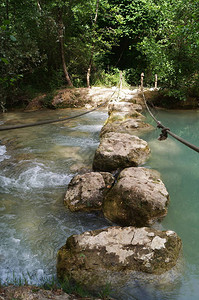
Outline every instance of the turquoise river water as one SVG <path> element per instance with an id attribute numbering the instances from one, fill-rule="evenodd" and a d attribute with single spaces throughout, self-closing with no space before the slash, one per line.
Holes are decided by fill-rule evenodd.
<path id="1" fill-rule="evenodd" d="M 98 111 L 66 123 L 60 123 L 5 132 L 0 133 L 0 232 L 0 282 L 16 282 L 24 278 L 31 283 L 38 284 L 56 275 L 56 255 L 57 251 L 71 234 L 78 234 L 84 231 L 102 228 L 111 225 L 101 215 L 77 213 L 71 213 L 63 206 L 63 198 L 69 182 L 80 167 L 91 167 L 93 156 L 99 142 L 99 133 L 103 123 L 107 117 L 107 111 Z M 160 131 L 158 129 L 144 135 L 143 138 L 148 141 L 152 152 L 150 159 L 144 166 L 158 170 L 170 194 L 170 203 L 167 217 L 156 227 L 176 231 L 183 241 L 183 259 L 177 275 L 172 277 L 167 283 L 150 280 L 132 280 L 112 293 L 113 297 L 118 300 L 145 299 L 194 300 L 199 298 L 199 154 L 188 148 L 171 138 L 161 142 L 157 140 Z M 157 118 L 179 135 L 199 146 L 199 111 L 159 111 Z M 29 113 L 22 112 L 5 114 L 0 116 L 0 125 L 9 124 L 28 123 L 39 120 L 61 117 L 77 113 L 80 111 L 67 109 L 55 111 L 44 111 Z M 148 121 L 154 125 L 150 118 Z"/>

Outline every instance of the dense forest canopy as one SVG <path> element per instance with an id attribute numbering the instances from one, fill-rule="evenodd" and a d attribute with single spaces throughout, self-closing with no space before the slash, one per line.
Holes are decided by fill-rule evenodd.
<path id="1" fill-rule="evenodd" d="M 65 85 L 78 87 L 99 84 L 111 85 L 116 83 L 117 74 L 120 70 L 124 71 L 126 81 L 132 85 L 139 85 L 140 73 L 145 72 L 145 84 L 151 84 L 154 80 L 154 75 L 158 73 L 159 83 L 162 87 L 167 87 L 170 94 L 179 98 L 183 98 L 188 95 L 198 98 L 199 92 L 199 79 L 198 75 L 199 65 L 199 9 L 198 0 L 95 0 L 2 0 L 0 4 L 0 92 L 1 108 L 11 105 L 15 105 L 14 99 L 23 99 L 23 95 L 30 92 L 52 90 Z"/>

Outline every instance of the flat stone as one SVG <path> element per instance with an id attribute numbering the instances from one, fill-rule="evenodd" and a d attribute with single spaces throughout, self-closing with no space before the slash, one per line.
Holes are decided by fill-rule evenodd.
<path id="1" fill-rule="evenodd" d="M 134 113 L 135 111 L 140 112 L 142 111 L 142 106 L 138 104 L 135 104 L 123 101 L 117 102 L 118 101 L 113 101 L 109 103 L 108 108 L 108 112 L 109 116 L 112 112 L 126 112 L 130 113 L 132 112 Z"/>
<path id="2" fill-rule="evenodd" d="M 132 225 L 137 227 L 150 225 L 156 221 L 162 219 L 167 213 L 167 208 L 169 201 L 169 195 L 157 171 L 140 167 L 136 168 L 125 168 L 119 175 L 116 183 L 114 186 L 106 196 L 103 205 L 103 211 L 106 218 L 111 221 L 119 225 L 126 226 Z"/>
<path id="3" fill-rule="evenodd" d="M 134 118 L 132 119 L 139 118 L 144 120 L 145 118 L 142 114 L 135 110 L 131 110 L 133 111 L 114 111 L 110 114 L 105 123 L 105 124 L 110 123 L 116 122 L 117 121 L 121 122 Z"/>
<path id="4" fill-rule="evenodd" d="M 145 132 L 151 131 L 155 129 L 154 128 L 153 126 L 149 124 L 144 122 L 143 119 L 137 118 L 133 118 L 123 121 L 117 121 L 110 123 L 106 123 L 102 128 L 100 134 L 101 138 L 104 134 L 111 132 L 127 133 L 130 134 L 135 135 L 139 135 Z"/>
<path id="5" fill-rule="evenodd" d="M 93 169 L 103 171 L 111 171 L 116 170 L 119 168 L 124 168 L 132 166 L 137 166 L 144 163 L 149 158 L 150 150 L 148 146 L 147 142 L 135 136 L 130 135 L 125 133 L 120 133 L 110 132 L 104 135 L 103 135 L 101 139 L 100 144 L 95 153 L 93 164 Z"/>
<path id="6" fill-rule="evenodd" d="M 181 249 L 181 240 L 175 232 L 171 235 L 164 231 L 160 231 L 146 227 L 139 228 L 131 227 L 117 227 L 115 226 L 104 229 L 85 232 L 79 235 L 73 235 L 67 239 L 66 244 L 58 251 L 57 262 L 57 271 L 58 277 L 62 279 L 66 276 L 90 288 L 90 289 L 106 285 L 108 282 L 112 285 L 120 283 L 125 275 L 137 271 L 152 274 L 161 274 L 175 266 Z"/>

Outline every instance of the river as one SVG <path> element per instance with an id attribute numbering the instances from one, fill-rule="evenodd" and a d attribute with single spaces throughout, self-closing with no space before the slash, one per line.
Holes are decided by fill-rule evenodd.
<path id="1" fill-rule="evenodd" d="M 107 111 L 100 110 L 68 122 L 4 132 L 1 133 L 0 144 L 0 217 L 1 223 L 0 232 L 1 236 L 0 255 L 0 282 L 19 282 L 24 279 L 30 283 L 38 284 L 55 276 L 56 272 L 56 252 L 65 242 L 68 236 L 86 231 L 105 227 L 110 225 L 101 215 L 77 213 L 71 213 L 63 206 L 63 199 L 68 183 L 80 167 L 86 167 L 91 168 L 92 159 L 99 142 L 99 134 L 101 127 L 107 116 Z M 199 287 L 199 240 L 198 236 L 199 220 L 199 187 L 198 183 L 199 173 L 199 158 L 198 154 L 171 138 L 161 142 L 157 140 L 159 129 L 144 135 L 144 139 L 148 141 L 152 152 L 150 159 L 145 166 L 159 171 L 170 194 L 170 202 L 168 215 L 161 224 L 161 229 L 168 229 L 176 231 L 183 241 L 183 268 L 178 278 L 169 285 L 158 285 L 153 282 L 140 283 L 136 281 L 130 282 L 120 290 L 113 291 L 113 296 L 117 299 L 166 299 L 173 300 L 198 299 Z M 158 118 L 176 133 L 198 146 L 199 111 L 158 111 Z M 22 112 L 5 114 L 0 116 L 0 124 L 10 124 L 27 123 L 47 119 L 63 117 L 75 114 L 80 110 L 67 110 L 45 111 L 26 113 Z"/>

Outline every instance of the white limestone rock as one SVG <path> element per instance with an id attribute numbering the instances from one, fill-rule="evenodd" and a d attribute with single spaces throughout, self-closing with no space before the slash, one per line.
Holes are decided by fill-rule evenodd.
<path id="1" fill-rule="evenodd" d="M 108 283 L 115 284 L 122 281 L 123 276 L 136 271 L 154 274 L 161 274 L 172 268 L 176 264 L 181 248 L 181 240 L 176 233 L 171 235 L 164 231 L 159 231 L 146 227 L 139 228 L 131 227 L 110 227 L 105 229 L 85 232 L 79 235 L 73 235 L 69 237 L 64 246 L 59 250 L 57 258 L 57 273 L 59 278 L 63 279 L 66 275 L 79 283 L 83 284 L 90 288 L 94 288 L 102 286 Z"/>

